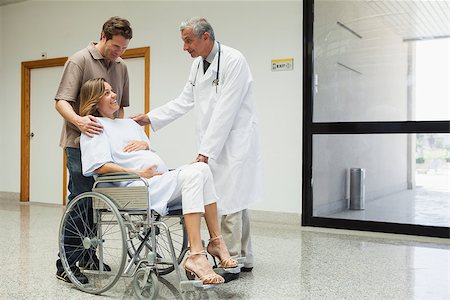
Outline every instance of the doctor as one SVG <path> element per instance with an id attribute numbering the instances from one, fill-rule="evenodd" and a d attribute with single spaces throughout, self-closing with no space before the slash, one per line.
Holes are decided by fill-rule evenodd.
<path id="1" fill-rule="evenodd" d="M 203 18 L 195 17 L 182 23 L 180 29 L 183 42 L 183 50 L 188 52 L 194 60 L 191 67 L 188 80 L 181 94 L 175 99 L 145 114 L 137 115 L 131 117 L 141 125 L 151 124 L 152 130 L 156 131 L 195 108 L 198 151 L 195 161 L 208 163 L 212 171 L 219 199 L 218 203 L 223 237 L 232 257 L 246 256 L 246 260 L 241 271 L 251 271 L 254 263 L 250 233 L 249 215 L 247 209 L 253 204 L 262 199 L 262 174 L 258 127 L 253 96 L 253 78 L 246 60 L 239 51 L 215 41 L 213 27 Z"/>

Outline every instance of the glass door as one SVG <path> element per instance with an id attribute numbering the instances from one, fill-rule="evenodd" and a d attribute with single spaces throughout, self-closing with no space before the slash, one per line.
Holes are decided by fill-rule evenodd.
<path id="1" fill-rule="evenodd" d="M 450 1 L 325 1 L 304 1 L 304 45 L 303 186 L 303 225 L 354 229 L 444 237 L 450 237 Z"/>

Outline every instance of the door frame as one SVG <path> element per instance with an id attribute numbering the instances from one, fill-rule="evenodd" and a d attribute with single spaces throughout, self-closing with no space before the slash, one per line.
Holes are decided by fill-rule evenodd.
<path id="1" fill-rule="evenodd" d="M 20 202 L 29 202 L 30 186 L 30 109 L 31 87 L 31 69 L 55 67 L 63 66 L 68 58 L 66 57 L 57 58 L 29 61 L 25 61 L 21 63 L 21 147 L 20 170 Z M 150 102 L 150 46 L 137 48 L 127 49 L 121 57 L 124 59 L 133 58 L 144 58 L 144 108 L 145 112 L 149 112 Z M 67 171 L 66 166 L 66 156 L 63 154 L 63 182 L 62 186 L 63 194 L 62 205 L 66 204 Z M 145 126 L 145 132 L 149 135 L 149 127 Z"/>

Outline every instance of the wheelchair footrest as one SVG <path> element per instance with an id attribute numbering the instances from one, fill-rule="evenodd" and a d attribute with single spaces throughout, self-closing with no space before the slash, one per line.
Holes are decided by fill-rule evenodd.
<path id="1" fill-rule="evenodd" d="M 246 260 L 246 257 L 240 257 L 236 258 L 236 259 L 239 265 L 240 264 L 244 264 Z"/>
<path id="2" fill-rule="evenodd" d="M 183 292 L 192 291 L 200 289 L 204 289 L 203 290 L 211 288 L 217 285 L 215 284 L 209 284 L 207 285 L 203 284 L 203 282 L 199 280 L 185 280 L 180 282 L 180 290 Z"/>

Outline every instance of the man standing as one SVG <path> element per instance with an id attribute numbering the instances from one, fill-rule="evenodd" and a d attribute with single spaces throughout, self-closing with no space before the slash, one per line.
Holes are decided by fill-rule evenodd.
<path id="1" fill-rule="evenodd" d="M 99 42 L 92 42 L 85 48 L 77 52 L 66 62 L 61 80 L 55 99 L 55 107 L 64 119 L 60 144 L 65 150 L 70 178 L 68 186 L 69 191 L 68 202 L 83 192 L 91 191 L 93 184 L 93 178 L 82 176 L 81 157 L 79 142 L 81 133 L 90 135 L 102 133 L 102 126 L 96 122 L 96 118 L 90 115 L 83 117 L 79 116 L 79 95 L 81 87 L 85 82 L 91 79 L 101 77 L 111 84 L 117 96 L 116 98 L 120 106 L 118 116 L 123 118 L 124 112 L 123 107 L 129 106 L 129 81 L 127 68 L 120 56 L 125 52 L 132 37 L 132 30 L 128 21 L 118 17 L 112 17 L 104 23 Z M 81 283 L 87 283 L 88 280 L 75 264 L 90 269 L 98 269 L 98 258 L 92 253 L 81 252 L 74 247 L 65 246 L 65 250 L 67 259 L 72 272 Z M 60 258 L 57 262 L 57 278 L 70 283 L 67 273 L 65 273 Z M 103 265 L 108 272 L 108 265 Z"/>
<path id="2" fill-rule="evenodd" d="M 198 147 L 198 154 L 196 161 L 208 163 L 212 171 L 219 198 L 219 213 L 223 215 L 221 223 L 223 237 L 233 257 L 245 256 L 246 260 L 241 271 L 251 271 L 253 267 L 253 256 L 250 235 L 250 226 L 247 208 L 262 198 L 262 181 L 261 158 L 258 129 L 253 96 L 253 80 L 250 69 L 245 58 L 239 51 L 216 42 L 213 29 L 205 18 L 196 17 L 182 23 L 180 27 L 181 35 L 184 44 L 183 50 L 188 52 L 195 59 L 191 67 L 188 81 L 179 97 L 148 113 L 132 116 L 135 121 L 142 125 L 150 124 L 154 132 L 196 107 L 196 127 Z"/>

